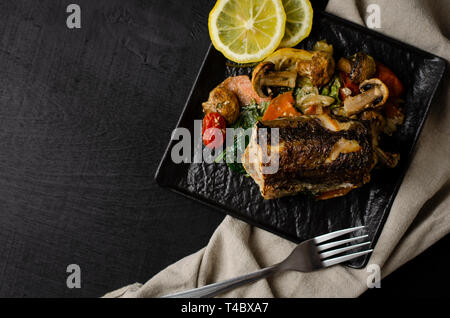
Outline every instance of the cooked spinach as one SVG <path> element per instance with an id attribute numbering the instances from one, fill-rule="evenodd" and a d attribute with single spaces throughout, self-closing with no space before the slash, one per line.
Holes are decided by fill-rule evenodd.
<path id="1" fill-rule="evenodd" d="M 240 115 L 237 120 L 233 127 L 234 128 L 240 128 L 247 129 L 253 127 L 257 121 L 261 120 L 270 102 L 264 102 L 258 105 L 254 100 L 253 103 L 247 106 L 242 107 Z"/>
<path id="2" fill-rule="evenodd" d="M 233 145 L 226 148 L 214 161 L 217 163 L 225 161 L 229 168 L 233 171 L 246 174 L 245 170 L 242 163 L 238 162 L 237 154 L 241 154 L 244 152 L 250 141 L 250 137 L 245 134 L 245 130 L 250 129 L 262 118 L 269 105 L 269 102 L 264 102 L 258 105 L 254 100 L 253 103 L 247 106 L 242 107 L 240 115 L 232 128 L 236 129 L 241 128 L 244 130 L 235 136 Z"/>

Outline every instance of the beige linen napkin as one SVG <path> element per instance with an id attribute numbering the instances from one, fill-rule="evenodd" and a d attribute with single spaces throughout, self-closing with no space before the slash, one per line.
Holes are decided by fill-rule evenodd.
<path id="1" fill-rule="evenodd" d="M 401 187 L 369 263 L 378 264 L 384 277 L 419 254 L 438 240 L 450 232 L 450 115 L 449 76 L 447 75 L 435 101 L 421 137 L 413 160 Z M 143 285 L 135 284 L 110 293 L 104 297 L 155 297 L 223 280 L 254 271 L 279 262 L 291 252 L 296 245 L 279 237 L 227 216 L 213 235 L 206 247 L 166 268 Z M 446 15 L 450 12 L 450 1 L 385 0 L 356 1 L 352 0 L 330 0 L 327 11 L 363 25 L 367 17 L 366 9 L 369 4 L 378 4 L 381 9 L 381 32 L 450 60 L 450 23 Z M 367 289 L 366 281 L 369 274 L 365 269 L 356 270 L 341 266 L 337 266 L 312 273 L 287 272 L 226 293 L 223 297 L 357 297 Z"/>

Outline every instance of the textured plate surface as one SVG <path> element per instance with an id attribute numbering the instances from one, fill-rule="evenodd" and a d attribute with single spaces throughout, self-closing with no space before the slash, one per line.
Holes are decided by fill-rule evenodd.
<path id="1" fill-rule="evenodd" d="M 225 164 L 174 164 L 171 159 L 171 150 L 176 141 L 171 141 L 156 174 L 156 179 L 159 184 L 257 226 L 296 242 L 302 241 L 320 234 L 352 226 L 364 225 L 374 248 L 411 159 L 414 147 L 426 118 L 432 99 L 445 71 L 446 63 L 440 58 L 349 22 L 325 13 L 317 12 L 311 34 L 299 47 L 310 49 L 316 41 L 325 39 L 335 47 L 335 59 L 362 51 L 369 53 L 377 60 L 385 64 L 393 70 L 405 85 L 406 91 L 404 104 L 406 116 L 405 124 L 391 138 L 382 141 L 383 149 L 400 152 L 401 160 L 398 168 L 387 170 L 373 170 L 371 182 L 363 187 L 353 191 L 347 196 L 326 201 L 317 201 L 307 196 L 302 195 L 267 201 L 262 199 L 257 186 L 251 179 L 230 171 Z M 226 59 L 211 47 L 208 52 L 179 122 L 178 127 L 188 128 L 193 135 L 194 120 L 202 118 L 201 103 L 207 99 L 210 91 L 230 74 L 230 68 L 226 68 Z M 369 257 L 362 257 L 349 263 L 353 267 L 360 268 L 366 265 Z"/>

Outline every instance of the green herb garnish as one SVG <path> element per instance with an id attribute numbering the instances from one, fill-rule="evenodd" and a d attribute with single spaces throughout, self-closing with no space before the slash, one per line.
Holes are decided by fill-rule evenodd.
<path id="1" fill-rule="evenodd" d="M 226 148 L 223 152 L 219 154 L 215 160 L 216 164 L 225 161 L 228 167 L 233 171 L 246 174 L 245 170 L 242 163 L 238 162 L 237 154 L 243 154 L 250 141 L 250 136 L 245 133 L 245 130 L 250 129 L 259 121 L 261 120 L 269 105 L 269 102 L 264 102 L 258 105 L 253 99 L 252 104 L 242 107 L 240 115 L 232 128 L 237 129 L 242 128 L 243 130 L 235 136 L 233 145 Z"/>

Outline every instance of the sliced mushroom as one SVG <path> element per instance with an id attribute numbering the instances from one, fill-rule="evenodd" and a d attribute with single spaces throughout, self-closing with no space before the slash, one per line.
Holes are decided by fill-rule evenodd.
<path id="1" fill-rule="evenodd" d="M 359 84 L 364 81 L 371 78 L 375 75 L 376 71 L 376 64 L 374 60 L 371 56 L 361 52 L 359 52 L 353 56 L 349 59 L 343 58 L 340 59 L 337 66 L 339 70 L 344 72 L 349 75 L 350 80 L 355 84 Z"/>
<path id="2" fill-rule="evenodd" d="M 385 104 L 389 96 L 389 91 L 387 87 L 383 82 L 378 79 L 374 78 L 374 79 L 367 80 L 360 84 L 360 88 L 361 94 L 354 96 L 347 97 L 344 102 L 344 106 L 338 110 L 338 114 L 344 116 L 349 117 L 353 115 L 357 114 L 364 110 L 373 108 L 377 108 Z"/>
<path id="3" fill-rule="evenodd" d="M 288 48 L 278 49 L 264 61 L 274 63 L 274 69 L 277 71 L 296 71 L 299 76 L 309 78 L 314 86 L 322 86 L 328 83 L 334 74 L 335 68 L 335 62 L 332 56 L 333 47 L 322 41 L 317 43 L 313 51 L 308 51 L 300 49 Z"/>
<path id="4" fill-rule="evenodd" d="M 307 62 L 312 60 L 313 53 L 305 50 L 292 48 L 283 48 L 278 50 L 277 50 L 268 57 L 266 58 L 264 62 L 270 62 L 274 64 L 276 71 L 297 71 L 297 66 L 300 61 L 305 61 Z"/>
<path id="5" fill-rule="evenodd" d="M 297 76 L 297 72 L 291 71 L 274 71 L 275 64 L 271 62 L 261 62 L 254 70 L 252 76 L 252 85 L 254 90 L 260 97 L 265 98 L 269 96 L 267 88 L 274 87 L 284 87 L 295 88 L 296 84 Z"/>

